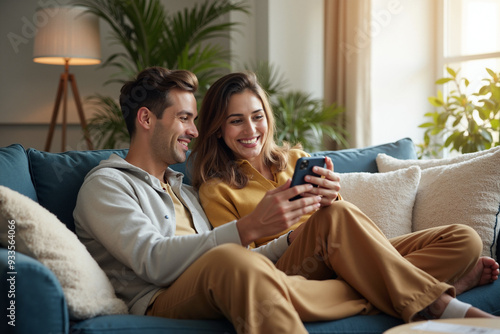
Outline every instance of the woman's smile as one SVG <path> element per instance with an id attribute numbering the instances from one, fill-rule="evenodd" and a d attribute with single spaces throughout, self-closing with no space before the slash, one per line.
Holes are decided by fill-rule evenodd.
<path id="1" fill-rule="evenodd" d="M 260 136 L 255 137 L 242 139 L 237 140 L 246 147 L 255 147 L 257 143 L 260 138 Z"/>

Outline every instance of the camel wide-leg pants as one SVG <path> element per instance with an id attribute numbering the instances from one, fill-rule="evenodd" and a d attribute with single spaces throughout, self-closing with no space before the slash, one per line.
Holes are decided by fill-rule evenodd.
<path id="1" fill-rule="evenodd" d="M 302 321 L 336 320 L 357 314 L 368 314 L 380 311 L 404 319 L 407 323 L 418 312 L 433 302 L 443 293 L 455 294 L 454 288 L 446 282 L 453 283 L 474 267 L 480 254 L 481 242 L 474 230 L 459 224 L 421 232 L 388 240 L 373 222 L 369 219 L 355 206 L 345 201 L 339 201 L 316 212 L 305 224 L 304 229 L 276 264 L 259 254 L 233 244 L 219 246 L 209 251 L 192 264 L 172 285 L 159 295 L 147 312 L 148 315 L 188 319 L 212 319 L 224 316 L 232 322 L 239 333 L 306 333 Z"/>

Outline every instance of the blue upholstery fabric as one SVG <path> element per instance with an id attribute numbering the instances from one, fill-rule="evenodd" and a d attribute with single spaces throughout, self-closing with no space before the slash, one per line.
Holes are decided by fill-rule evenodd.
<path id="1" fill-rule="evenodd" d="M 323 155 L 330 157 L 333 162 L 335 171 L 340 173 L 353 172 L 365 172 L 376 173 L 378 170 L 375 159 L 379 153 L 384 153 L 390 156 L 400 159 L 417 159 L 416 151 L 414 144 L 410 138 L 405 138 L 395 142 L 358 149 L 348 149 L 336 151 L 323 151 L 311 153 L 312 156 Z"/>
<path id="2" fill-rule="evenodd" d="M 4 315 L 0 324 L 0 333 L 17 333 L 21 334 L 32 333 L 67 333 L 70 325 L 67 306 L 61 286 L 55 275 L 46 267 L 38 261 L 17 251 L 16 253 L 15 266 L 16 274 L 7 274 L 11 271 L 7 266 L 7 249 L 0 247 L 0 283 L 2 295 L 0 299 L 0 307 Z M 7 308 L 10 301 L 7 297 L 7 292 L 10 288 L 7 278 L 14 276 L 15 280 L 15 328 L 7 324 Z"/>
<path id="3" fill-rule="evenodd" d="M 175 333 L 210 334 L 231 334 L 236 332 L 232 324 L 225 319 L 219 320 L 188 320 L 166 319 L 157 317 L 137 316 L 133 316 L 129 315 L 125 316 L 120 315 L 118 316 L 105 316 L 87 320 L 79 323 L 72 327 L 72 332 L 80 334 L 101 334 L 110 333 L 110 324 L 113 323 L 113 329 L 121 334 L 133 334 L 137 333 L 146 334 Z M 314 334 L 328 333 L 345 334 L 350 333 L 379 334 L 392 327 L 403 324 L 402 320 L 383 314 L 371 316 L 356 316 L 336 321 L 314 322 L 305 323 L 305 326 L 309 333 Z"/>
<path id="4" fill-rule="evenodd" d="M 178 333 L 206 334 L 235 333 L 234 328 L 230 322 L 224 319 L 218 320 L 188 320 L 168 319 L 159 317 L 155 317 L 131 315 L 113 315 L 111 316 L 102 316 L 80 322 L 72 327 L 72 332 L 80 334 L 100 334 L 111 333 L 110 328 L 113 328 L 114 333 L 127 334 L 134 334 L 138 333 L 143 334 Z"/>
<path id="5" fill-rule="evenodd" d="M 460 300 L 470 304 L 496 316 L 500 316 L 500 280 L 496 280 L 493 284 L 489 284 L 479 287 L 477 287 L 462 294 L 457 297 Z"/>
<path id="6" fill-rule="evenodd" d="M 113 152 L 123 157 L 126 155 L 127 150 L 107 150 L 85 151 L 70 151 L 62 153 L 52 153 L 40 151 L 33 149 L 27 151 L 30 163 L 30 170 L 38 198 L 40 204 L 53 213 L 71 230 L 74 231 L 73 210 L 76 204 L 77 195 L 86 174 L 102 160 L 107 159 Z"/>
<path id="7" fill-rule="evenodd" d="M 36 201 L 37 201 L 37 196 L 29 175 L 29 168 L 27 155 L 25 149 L 20 144 L 14 144 L 0 149 L 0 185 L 8 187 Z"/>

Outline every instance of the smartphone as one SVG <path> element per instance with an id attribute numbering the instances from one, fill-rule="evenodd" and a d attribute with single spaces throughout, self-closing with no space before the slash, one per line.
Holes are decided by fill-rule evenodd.
<path id="1" fill-rule="evenodd" d="M 291 187 L 307 183 L 305 180 L 305 175 L 320 176 L 312 171 L 314 166 L 317 166 L 325 168 L 326 167 L 325 156 L 316 156 L 314 157 L 303 157 L 297 160 L 293 176 L 292 178 Z M 301 198 L 303 196 L 299 195 L 291 199 L 291 201 Z M 318 187 L 314 183 L 313 186 Z"/>

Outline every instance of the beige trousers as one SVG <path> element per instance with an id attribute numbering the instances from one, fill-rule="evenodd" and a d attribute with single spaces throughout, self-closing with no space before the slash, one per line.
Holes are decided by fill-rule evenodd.
<path id="1" fill-rule="evenodd" d="M 371 314 L 381 311 L 408 321 L 418 312 L 433 302 L 443 293 L 455 294 L 454 288 L 446 282 L 452 283 L 473 268 L 477 261 L 482 247 L 480 238 L 474 230 L 462 225 L 453 225 L 424 231 L 388 240 L 374 223 L 355 206 L 345 201 L 339 201 L 316 212 L 307 222 L 302 232 L 276 264 L 261 255 L 234 244 L 226 244 L 212 249 L 197 260 L 167 289 L 161 293 L 147 311 L 147 315 L 187 319 L 212 319 L 224 316 L 233 323 L 238 333 L 307 333 L 301 321 L 335 320 L 358 314 Z"/>

